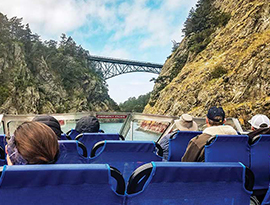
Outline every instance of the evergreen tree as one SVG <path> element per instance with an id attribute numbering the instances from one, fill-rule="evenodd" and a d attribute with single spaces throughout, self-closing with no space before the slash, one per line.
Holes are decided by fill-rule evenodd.
<path id="1" fill-rule="evenodd" d="M 226 25 L 230 18 L 230 15 L 226 13 L 221 12 L 212 5 L 213 0 L 199 0 L 197 4 L 195 10 L 193 7 L 190 11 L 188 17 L 185 22 L 184 25 L 183 31 L 185 35 L 185 36 L 189 37 L 188 46 L 190 51 L 193 52 L 198 53 L 204 49 L 208 44 L 211 40 L 210 35 L 214 32 L 217 27 Z"/>
<path id="2" fill-rule="evenodd" d="M 29 24 L 23 25 L 21 18 L 14 17 L 9 20 L 6 16 L 0 13 L 0 57 L 9 58 L 9 53 L 15 45 L 19 46 L 25 59 L 26 65 L 32 74 L 24 74 L 26 69 L 22 69 L 19 65 L 16 73 L 4 72 L 0 69 L 0 97 L 1 95 L 0 106 L 4 103 L 6 99 L 9 95 L 9 91 L 13 89 L 17 92 L 24 90 L 29 86 L 33 86 L 36 88 L 40 89 L 40 92 L 44 92 L 38 82 L 34 82 L 35 80 L 34 75 L 38 68 L 41 68 L 41 64 L 45 65 L 47 69 L 53 71 L 54 77 L 58 79 L 58 83 L 64 88 L 71 98 L 76 91 L 83 88 L 85 90 L 89 89 L 85 85 L 85 80 L 87 85 L 90 84 L 90 79 L 94 81 L 94 89 L 91 95 L 87 96 L 88 102 L 100 101 L 100 99 L 105 99 L 116 105 L 106 94 L 108 90 L 102 75 L 96 72 L 93 65 L 87 60 L 90 54 L 80 46 L 78 46 L 72 37 L 68 37 L 64 34 L 61 35 L 58 48 L 58 42 L 53 40 L 42 42 L 38 34 L 33 34 L 30 28 Z M 61 112 L 68 111 L 62 108 L 57 111 Z M 11 63 L 13 63 L 12 59 L 8 59 Z M 66 109 L 70 107 L 65 104 Z M 15 86 L 8 88 L 8 85 Z M 79 98 L 84 96 L 78 96 Z"/>
<path id="3" fill-rule="evenodd" d="M 150 96 L 150 93 L 148 93 L 144 95 L 141 95 L 137 98 L 134 97 L 128 98 L 128 100 L 123 103 L 120 103 L 119 106 L 121 111 L 126 112 L 143 112 L 144 108 L 147 104 L 149 100 Z"/>

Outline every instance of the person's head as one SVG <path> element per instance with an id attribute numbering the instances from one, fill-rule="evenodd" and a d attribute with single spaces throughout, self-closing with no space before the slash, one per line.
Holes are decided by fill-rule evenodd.
<path id="1" fill-rule="evenodd" d="M 251 124 L 251 129 L 254 130 L 261 128 L 269 128 L 270 126 L 270 122 L 269 118 L 265 115 L 261 114 L 258 114 L 254 116 L 250 119 L 252 120 L 247 121 Z"/>
<path id="2" fill-rule="evenodd" d="M 75 130 L 80 133 L 95 133 L 99 132 L 100 126 L 99 122 L 97 118 L 93 116 L 86 116 L 79 119 L 79 120 L 76 124 Z"/>
<path id="3" fill-rule="evenodd" d="M 179 120 L 175 120 L 175 124 L 176 128 L 180 130 L 181 131 L 197 131 L 198 129 L 197 123 L 194 121 L 192 116 L 188 114 L 185 114 L 181 115 Z"/>
<path id="4" fill-rule="evenodd" d="M 35 122 L 24 122 L 15 130 L 14 134 L 9 141 L 6 147 L 8 165 L 33 164 L 43 164 L 54 163 L 57 157 L 59 150 L 58 142 L 56 134 L 46 125 L 39 122 Z"/>
<path id="5" fill-rule="evenodd" d="M 61 134 L 63 133 L 61 129 L 61 127 L 58 121 L 58 120 L 51 116 L 47 115 L 43 116 L 37 116 L 31 121 L 35 121 L 40 122 L 45 124 L 49 127 L 54 131 L 58 138 L 59 139 L 61 139 Z"/>
<path id="6" fill-rule="evenodd" d="M 207 126 L 215 126 L 222 125 L 224 124 L 226 120 L 225 117 L 225 113 L 222 107 L 218 107 L 214 106 L 212 107 L 208 110 L 208 111 L 206 119 Z"/>

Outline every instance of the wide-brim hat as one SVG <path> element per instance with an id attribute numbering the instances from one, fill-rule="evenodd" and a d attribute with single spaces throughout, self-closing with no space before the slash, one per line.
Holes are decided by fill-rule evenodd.
<path id="1" fill-rule="evenodd" d="M 180 130 L 181 131 L 197 131 L 198 129 L 197 123 L 194 121 L 192 116 L 187 114 L 183 114 L 180 118 L 181 119 L 173 121 L 175 122 L 175 124 L 176 128 Z"/>

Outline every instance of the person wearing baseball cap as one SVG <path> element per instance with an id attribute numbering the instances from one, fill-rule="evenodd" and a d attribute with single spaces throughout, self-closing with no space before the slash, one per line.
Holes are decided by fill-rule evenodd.
<path id="1" fill-rule="evenodd" d="M 168 158 L 169 152 L 169 139 L 179 131 L 197 131 L 198 129 L 197 123 L 194 121 L 192 116 L 188 114 L 184 114 L 180 116 L 179 120 L 175 120 L 174 123 L 174 128 L 177 128 L 172 133 L 168 134 L 161 138 L 161 140 L 157 143 L 159 143 L 163 150 L 163 158 L 165 162 Z"/>
<path id="2" fill-rule="evenodd" d="M 76 124 L 75 130 L 79 133 L 98 133 L 100 128 L 100 124 L 97 118 L 89 115 L 90 116 L 85 116 L 79 119 L 79 120 Z"/>
<path id="3" fill-rule="evenodd" d="M 58 120 L 52 116 L 48 115 L 39 115 L 41 116 L 36 116 L 32 121 L 40 122 L 46 125 L 52 129 L 57 136 L 59 141 L 61 138 L 61 134 L 64 132 L 62 132 L 60 124 Z"/>
<path id="4" fill-rule="evenodd" d="M 253 138 L 261 134 L 270 134 L 270 122 L 269 118 L 265 115 L 261 114 L 257 114 L 251 118 L 248 122 L 250 123 L 252 131 L 248 134 L 250 142 L 252 142 Z"/>
<path id="5" fill-rule="evenodd" d="M 181 161 L 184 162 L 200 162 L 204 161 L 204 147 L 208 140 L 210 138 L 214 135 L 237 135 L 237 131 L 231 126 L 223 124 L 226 122 L 225 113 L 222 107 L 218 107 L 214 106 L 209 109 L 207 114 L 206 119 L 207 128 L 205 129 L 204 130 L 202 134 L 195 137 L 191 139 L 189 143 L 185 153 Z"/>

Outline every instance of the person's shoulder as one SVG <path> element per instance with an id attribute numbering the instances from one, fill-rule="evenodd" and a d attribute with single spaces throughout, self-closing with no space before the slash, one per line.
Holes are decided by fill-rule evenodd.
<path id="1" fill-rule="evenodd" d="M 225 129 L 226 134 L 233 135 L 238 135 L 237 131 L 230 125 L 223 125 L 223 126 Z"/>
<path id="2" fill-rule="evenodd" d="M 202 132 L 205 133 L 212 135 L 235 135 L 239 134 L 237 132 L 232 126 L 228 125 L 220 125 L 216 126 L 212 126 L 207 128 Z"/>
<path id="3" fill-rule="evenodd" d="M 254 137 L 261 134 L 270 134 L 270 128 L 260 128 L 258 129 L 257 129 L 248 133 L 247 135 L 250 137 Z"/>
<path id="4" fill-rule="evenodd" d="M 190 142 L 192 142 L 196 144 L 198 144 L 196 143 L 203 141 L 201 142 L 205 142 L 205 140 L 207 140 L 211 137 L 213 136 L 207 133 L 203 133 L 201 134 L 200 134 L 191 139 Z"/>
<path id="5" fill-rule="evenodd" d="M 177 133 L 179 131 L 174 131 L 170 133 L 169 133 L 166 135 L 162 137 L 160 141 L 169 141 L 169 139 L 173 138 Z"/>

